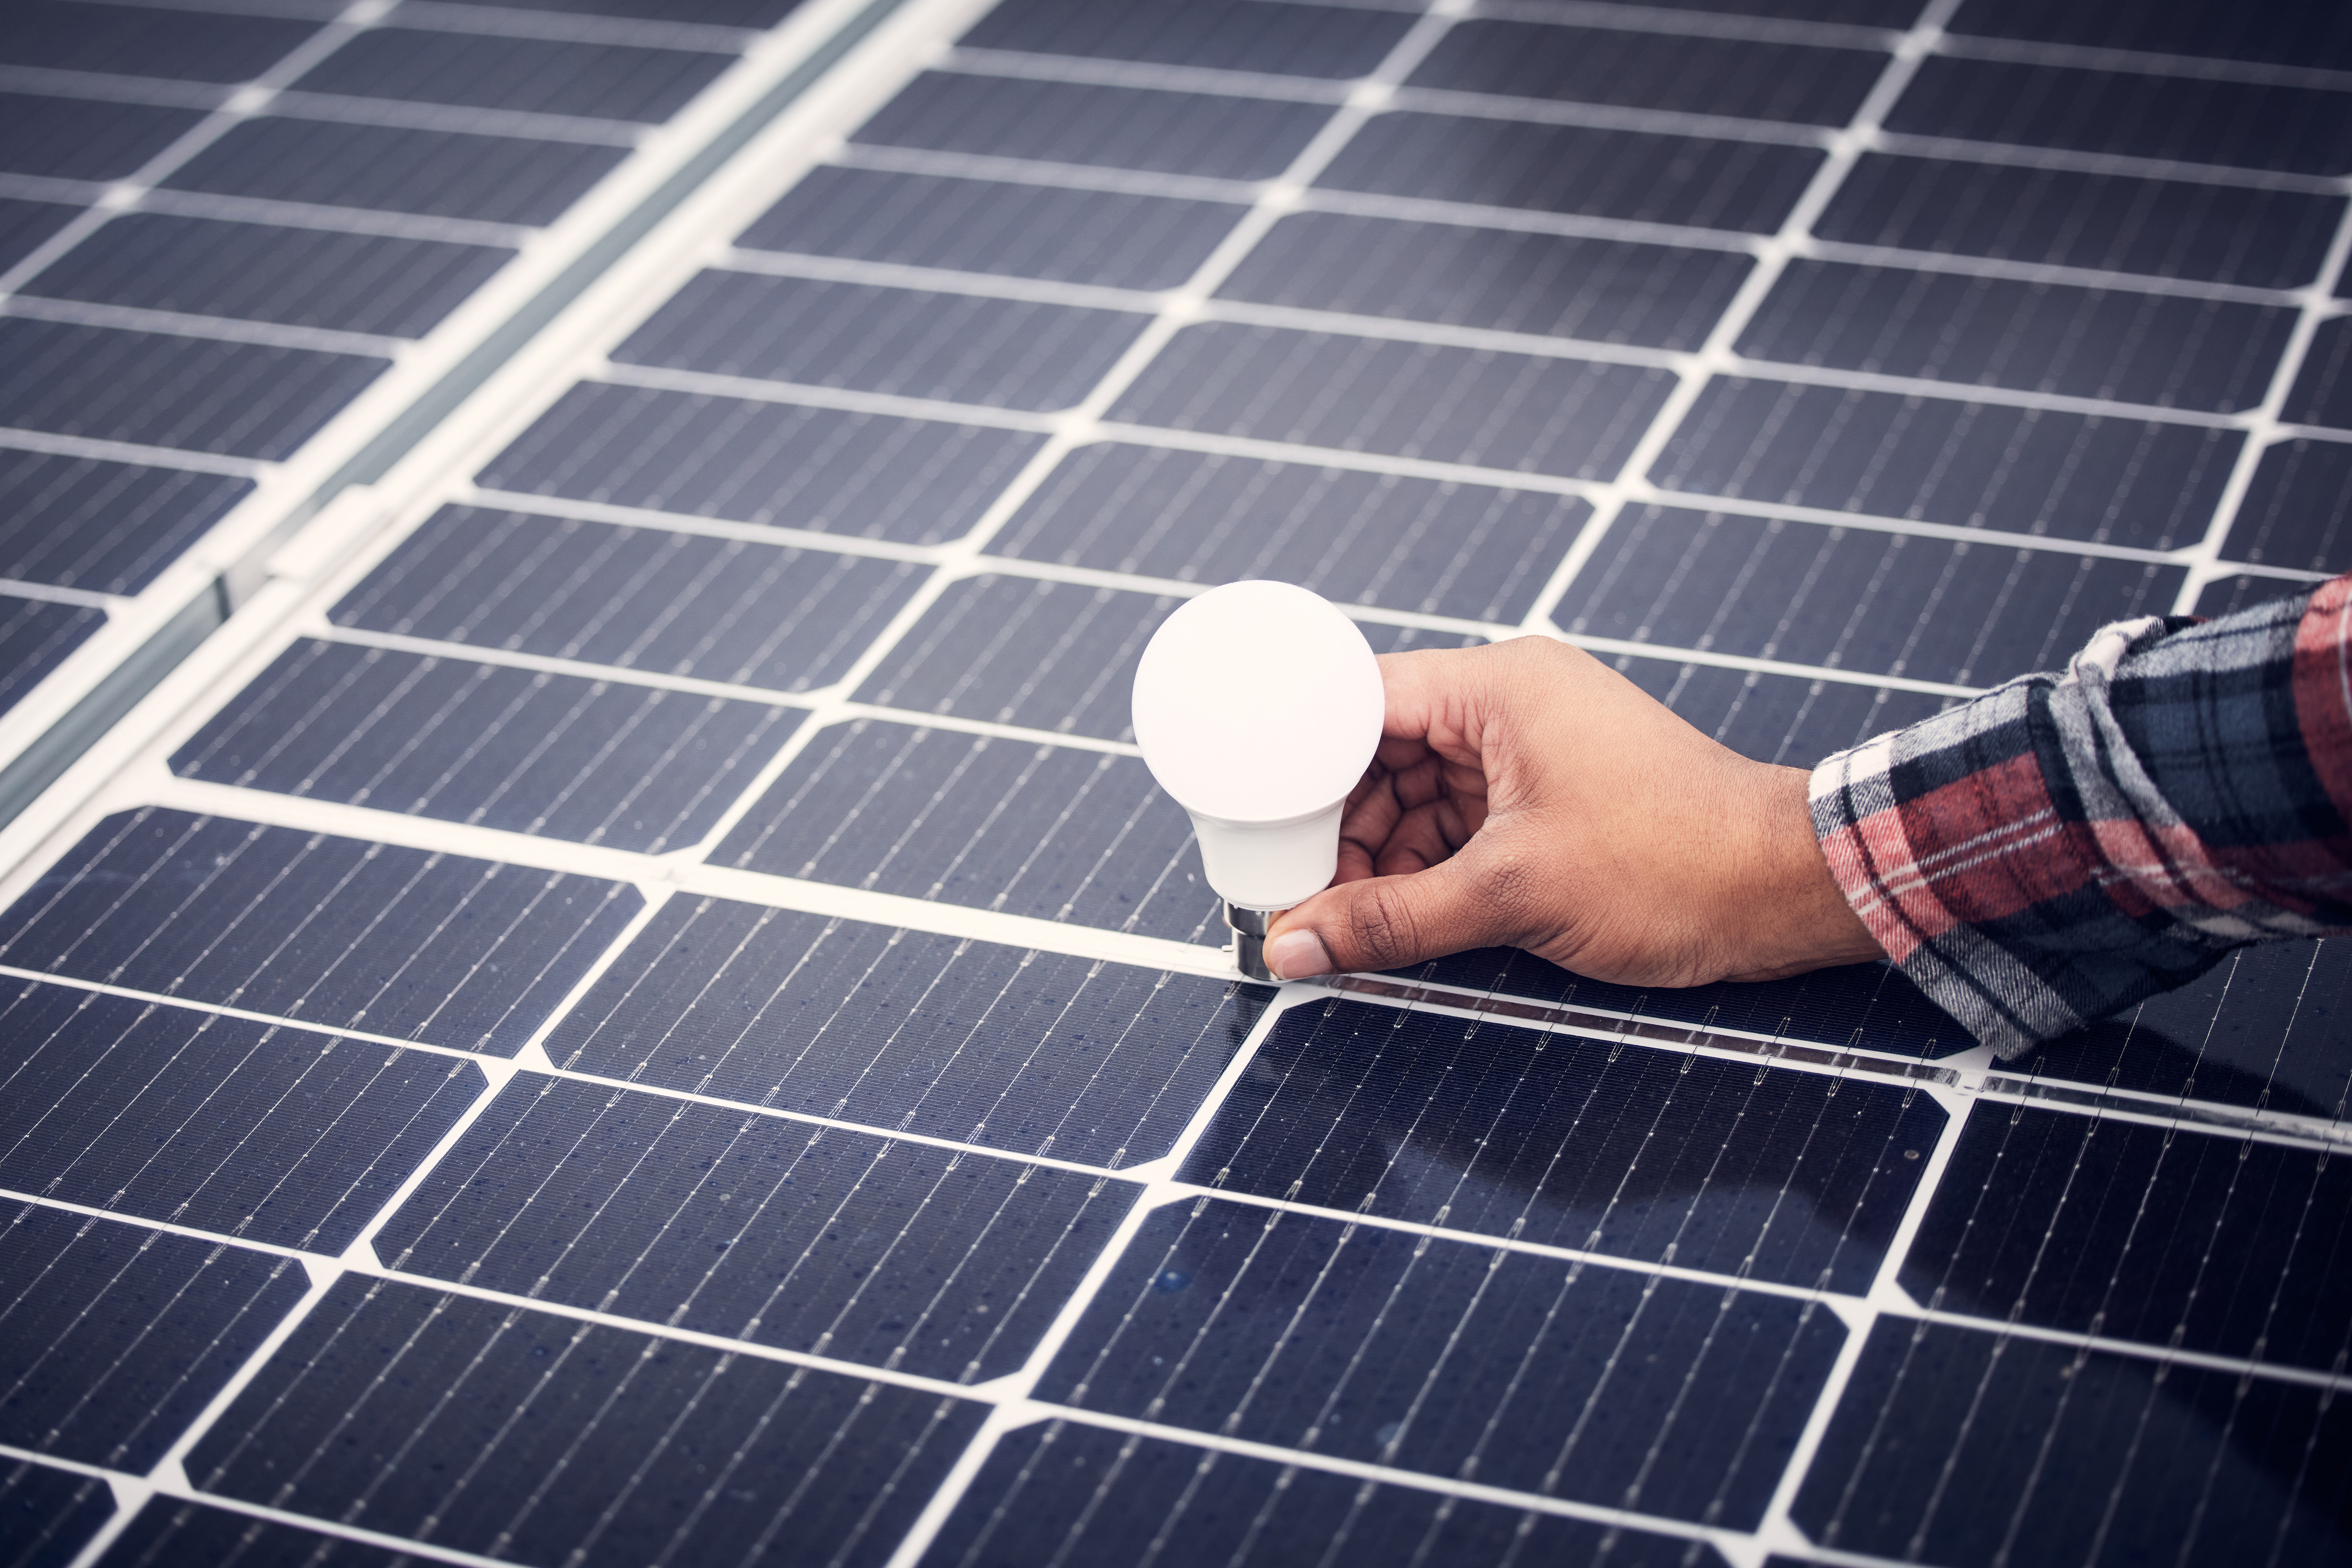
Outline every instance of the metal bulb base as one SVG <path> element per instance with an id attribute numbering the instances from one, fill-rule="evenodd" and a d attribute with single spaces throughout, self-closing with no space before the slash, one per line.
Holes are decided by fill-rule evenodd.
<path id="1" fill-rule="evenodd" d="M 1267 966 L 1265 957 L 1265 942 L 1269 923 L 1276 911 L 1249 909 L 1228 902 L 1224 906 L 1224 920 L 1234 934 L 1234 947 L 1237 967 L 1244 976 L 1256 981 L 1276 984 L 1279 981 Z"/>

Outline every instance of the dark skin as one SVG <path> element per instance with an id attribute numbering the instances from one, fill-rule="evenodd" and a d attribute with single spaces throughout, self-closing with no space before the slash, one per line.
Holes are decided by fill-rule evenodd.
<path id="1" fill-rule="evenodd" d="M 1396 967 L 1475 946 L 1516 945 L 1592 978 L 1635 985 L 1689 986 L 1721 980 L 1763 980 L 1885 955 L 1833 881 L 1810 824 L 1806 771 L 1746 760 L 1700 733 L 1615 672 L 1570 645 L 1532 636 L 1489 647 L 1390 655 L 1381 660 L 1388 697 L 1384 740 L 1345 813 L 1335 883 L 1272 922 L 1265 954 L 1282 977 Z"/>

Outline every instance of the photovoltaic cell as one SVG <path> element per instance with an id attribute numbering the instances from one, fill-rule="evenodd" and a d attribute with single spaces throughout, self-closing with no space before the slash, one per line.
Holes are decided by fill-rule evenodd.
<path id="1" fill-rule="evenodd" d="M 971 47 L 1328 78 L 1353 78 L 1373 69 L 1412 24 L 1410 16 L 1339 5 L 1285 3 L 1278 10 L 1242 0 L 1207 0 L 1180 6 L 1159 2 L 1108 9 L 1078 0 L 1007 0 L 976 23 L 960 41 Z"/>
<path id="2" fill-rule="evenodd" d="M 353 124 L 264 115 L 236 124 L 179 167 L 163 182 L 167 188 L 226 195 L 366 208 L 466 219 L 532 225 L 551 224 L 625 155 L 620 148 L 446 131 Z"/>
<path id="3" fill-rule="evenodd" d="M 727 56 L 687 51 L 467 33 L 438 33 L 386 25 L 346 43 L 293 85 L 301 91 L 649 122 L 665 121 L 724 69 Z"/>
<path id="4" fill-rule="evenodd" d="M 970 1403 L 403 1285 L 351 1279 L 340 1283 L 186 1461 L 191 1479 L 205 1489 L 335 1521 L 357 1512 L 370 1527 L 478 1553 L 489 1547 L 524 1563 L 752 1562 L 781 1548 L 821 1561 L 880 1563 L 978 1425 L 984 1410 Z"/>
<path id="5" fill-rule="evenodd" d="M 1885 57 L 1871 51 L 1509 20 L 1473 19 L 1453 27 L 1408 79 L 1408 85 L 1522 97 L 1612 104 L 1777 121 L 1842 125 L 1852 117 L 1885 64 Z"/>
<path id="6" fill-rule="evenodd" d="M 247 479 L 172 468 L 19 451 L 0 451 L 0 577 L 129 595 L 145 588 L 190 542 L 253 489 Z"/>
<path id="7" fill-rule="evenodd" d="M 334 609 L 340 626 L 793 692 L 832 684 L 915 590 L 920 568 L 905 563 L 709 535 L 584 522 L 573 519 L 451 506 L 435 516 Z"/>
<path id="8" fill-rule="evenodd" d="M 202 120 L 202 111 L 143 104 L 79 100 L 18 91 L 0 92 L 0 168 L 9 173 L 81 180 L 114 179 L 131 174 Z"/>
<path id="9" fill-rule="evenodd" d="M 639 896 L 618 884 L 171 811 L 146 810 L 109 817 L 0 918 L 0 963 L 377 1034 L 510 1056 L 636 910 Z"/>
<path id="10" fill-rule="evenodd" d="M 1213 1199 L 1155 1211 L 1128 1250 L 1040 1385 L 1044 1397 L 1092 1410 L 1444 1476 L 1474 1473 L 1486 1484 L 1738 1528 L 1756 1519 L 1843 1333 L 1810 1303 L 1446 1241 Z M 1476 1345 L 1510 1347 L 1500 1354 L 1462 1353 Z"/>
<path id="11" fill-rule="evenodd" d="M 734 1110 L 686 1104 L 654 1095 L 520 1078 L 476 1123 L 376 1244 L 394 1268 L 950 1382 L 973 1384 L 1019 1369 L 1134 1197 L 1133 1184 Z"/>
<path id="12" fill-rule="evenodd" d="M 932 72 L 920 77 L 854 133 L 858 142 L 1248 180 L 1270 178 L 1281 173 L 1328 115 L 1317 105 L 1158 89 L 1121 89 L 1088 85 Z"/>
<path id="13" fill-rule="evenodd" d="M 28 282 L 23 292 L 41 297 L 409 337 L 423 335 L 489 278 L 513 253 L 497 248 L 415 239 L 283 229 L 268 226 L 134 213 L 110 223 Z"/>
<path id="14" fill-rule="evenodd" d="M 1939 1563 L 1988 1565 L 2021 1540 L 2058 1559 L 2258 1551 L 2279 1561 L 2323 1561 L 2341 1552 L 2347 1469 L 2352 1468 L 2346 1404 L 2317 1388 L 1955 1327 L 1882 1321 L 1871 1333 L 1793 1516 L 1816 1542 L 1845 1551 L 1915 1552 Z M 1971 1478 L 1965 1499 L 1936 1480 L 1962 1473 Z"/>
<path id="15" fill-rule="evenodd" d="M 286 458 L 384 369 L 388 362 L 370 356 L 18 319 L 0 321 L 0 423 L 61 434 L 271 460 Z"/>
<path id="16" fill-rule="evenodd" d="M 5 1568 L 63 1568 L 74 1561 L 88 1540 L 104 1525 L 114 1510 L 110 1489 L 102 1479 L 41 1465 L 20 1462 L 0 1467 L 0 1539 L 5 1539 Z"/>
<path id="17" fill-rule="evenodd" d="M 1113 411 L 1114 418 L 1192 430 L 1576 478 L 1606 478 L 1619 466 L 1668 392 L 1671 379 L 1662 371 L 1569 359 L 1212 322 L 1182 329 Z"/>
<path id="18" fill-rule="evenodd" d="M 980 426 L 587 383 L 572 389 L 479 476 L 481 483 L 497 489 L 908 543 L 930 544 L 968 532 L 992 495 L 1042 442 L 1040 436 Z"/>
<path id="19" fill-rule="evenodd" d="M 1138 314 L 889 289 L 709 271 L 694 280 L 613 355 L 621 363 L 642 364 L 1023 409 L 1050 410 L 1076 404 L 1147 322 Z"/>
<path id="20" fill-rule="evenodd" d="M 121 1568 L 160 1568 L 176 1562 L 210 1562 L 247 1568 L 293 1563 L 331 1564 L 338 1568 L 400 1568 L 404 1557 L 391 1551 L 218 1507 L 156 1498 L 144 1507 L 110 1548 L 104 1561 Z"/>
<path id="21" fill-rule="evenodd" d="M 748 247 L 1143 289 L 1171 289 L 1185 281 L 1245 210 L 1224 203 L 877 171 L 819 167 L 738 237 Z"/>
<path id="22" fill-rule="evenodd" d="M 1176 975 L 703 898 L 671 900 L 549 1037 L 547 1050 L 558 1067 L 743 1103 L 1117 1169 L 1163 1156 L 1246 1037 L 1270 994 L 1246 983 Z"/>
<path id="23" fill-rule="evenodd" d="M 289 1247 L 339 1254 L 485 1087 L 470 1062 L 61 986 L 22 984 L 0 1006 L 0 1186 Z"/>
<path id="24" fill-rule="evenodd" d="M 1080 448 L 1062 464 L 992 542 L 997 554 L 1195 583 L 1267 577 L 1305 585 L 1335 601 L 1509 624 L 1524 615 L 1591 511 L 1581 499 L 1353 470 L 1198 454 L 1136 445 L 1098 444 Z"/>
<path id="25" fill-rule="evenodd" d="M 2328 573 L 2352 564 L 2352 541 L 2344 534 L 2345 511 L 2352 490 L 2352 446 L 2324 440 L 2294 439 L 2266 448 L 2224 543 L 2223 552 L 2229 560 Z"/>
<path id="26" fill-rule="evenodd" d="M 1338 190 L 1503 206 L 1741 232 L 1768 233 L 1777 228 L 1819 164 L 1820 153 L 1811 149 L 1654 133 L 1401 111 L 1379 116 L 1349 142 L 1316 183 Z"/>
<path id="27" fill-rule="evenodd" d="M 213 1398 L 307 1288 L 303 1269 L 290 1259 L 26 1204 L 16 1205 L 0 1229 L 0 1440 L 41 1455 L 144 1473 L 193 1418 Z"/>
<path id="28" fill-rule="evenodd" d="M 1062 1552 L 1074 1560 L 1137 1561 L 1173 1544 L 1186 1560 L 1251 1564 L 1333 1561 L 1384 1565 L 1445 1561 L 1604 1561 L 1646 1568 L 1685 1563 L 1691 1544 L 1682 1540 L 1499 1506 L 1170 1441 L 1055 1421 L 1019 1429 L 1002 1441 L 922 1562 L 930 1568 L 971 1568 L 1002 1562 L 1045 1562 Z"/>
<path id="29" fill-rule="evenodd" d="M 1740 353 L 1759 358 L 1969 384 L 1994 385 L 2121 402 L 2236 412 L 2260 403 L 2294 319 L 2286 308 L 2147 295 L 1823 262 L 1800 262 L 1790 268 L 1740 343 Z"/>
<path id="30" fill-rule="evenodd" d="M 1622 514 L 1557 616 L 1570 632 L 1965 685 L 1983 685 L 2060 665 L 2104 623 L 2167 610 L 2183 581 L 2180 570 L 2147 563 L 1674 508 L 1646 507 Z M 1749 591 L 1766 582 L 1777 587 L 1770 597 Z"/>
<path id="31" fill-rule="evenodd" d="M 749 27 L 771 26 L 796 10 L 799 0 L 495 0 L 499 7 L 591 16 L 613 16 Z M 450 0 L 454 5 L 486 5 L 491 0 Z"/>
<path id="32" fill-rule="evenodd" d="M 1869 152 L 1860 158 L 1813 229 L 1824 240 L 2277 289 L 2305 285 L 2315 276 L 2345 206 L 2336 195 L 2068 169 L 2002 165 Z"/>
<path id="33" fill-rule="evenodd" d="M 15 704 L 104 625 L 106 613 L 96 608 L 0 595 L 0 711 Z"/>
<path id="34" fill-rule="evenodd" d="M 292 647 L 173 758 L 177 774 L 656 854 L 697 841 L 801 720 L 793 710 L 656 688 L 314 640 Z"/>
<path id="35" fill-rule="evenodd" d="M 2041 5 L 2030 0 L 1968 0 L 1954 17 L 1954 30 L 1967 34 L 2074 45 L 2335 68 L 2352 67 L 2352 26 L 2342 14 L 2325 5 L 2287 5 L 2250 11 L 2176 7 L 2138 10 L 2075 9 Z"/>
<path id="36" fill-rule="evenodd" d="M 317 30 L 318 23 L 286 18 L 131 5 L 110 6 L 94 16 L 70 0 L 21 0 L 0 24 L 0 62 L 59 69 L 156 77 L 181 81 L 236 83 L 258 75 Z"/>
<path id="37" fill-rule="evenodd" d="M 1947 1116 L 1933 1102 L 1900 1087 L 1787 1072 L 1760 1073 L 1747 1064 L 1339 1001 L 1286 1012 L 1186 1163 L 1187 1179 L 1238 1192 L 1653 1262 L 1661 1261 L 1799 1286 L 1866 1290 Z"/>
<path id="38" fill-rule="evenodd" d="M 1728 376 L 1711 383 L 1659 458 L 1653 474 L 1664 489 L 1817 508 L 2162 550 L 2200 538 L 2243 437 L 2231 430 Z"/>
<path id="39" fill-rule="evenodd" d="M 79 215 L 79 208 L 59 204 L 0 198 L 0 268 L 13 267 Z"/>

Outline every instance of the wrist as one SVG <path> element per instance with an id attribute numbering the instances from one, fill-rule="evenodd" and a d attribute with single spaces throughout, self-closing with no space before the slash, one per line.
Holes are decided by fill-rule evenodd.
<path id="1" fill-rule="evenodd" d="M 1725 977 L 1737 980 L 1770 979 L 1832 965 L 1883 959 L 1885 952 L 1848 902 L 1830 868 L 1814 831 L 1808 797 L 1809 774 L 1805 770 L 1759 763 L 1747 785 L 1748 800 L 1742 816 L 1754 835 L 1746 856 L 1746 872 L 1728 888 L 1724 926 L 1731 940 Z"/>

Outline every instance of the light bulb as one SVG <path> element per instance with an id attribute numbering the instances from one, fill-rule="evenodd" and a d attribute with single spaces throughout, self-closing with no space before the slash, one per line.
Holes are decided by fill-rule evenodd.
<path id="1" fill-rule="evenodd" d="M 1244 581 L 1216 587 L 1188 601 L 1163 623 L 1142 655 L 1133 689 L 1131 723 L 1152 776 L 1192 816 L 1207 882 L 1225 903 L 1240 968 L 1255 979 L 1271 980 L 1262 954 L 1267 919 L 1328 887 L 1335 872 L 1342 807 L 1378 748 L 1384 715 L 1384 689 L 1376 658 L 1355 623 L 1311 591 L 1274 581 Z"/>

